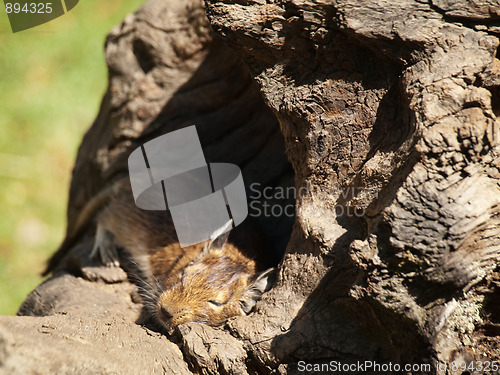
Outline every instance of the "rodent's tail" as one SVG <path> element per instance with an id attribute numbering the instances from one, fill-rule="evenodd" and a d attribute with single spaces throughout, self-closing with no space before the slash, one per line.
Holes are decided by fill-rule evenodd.
<path id="1" fill-rule="evenodd" d="M 75 223 L 71 228 L 68 227 L 66 235 L 63 241 L 58 249 L 47 262 L 46 267 L 42 273 L 42 276 L 46 276 L 51 272 L 52 272 L 69 250 L 76 242 L 84 232 L 97 212 L 101 210 L 111 199 L 117 191 L 122 180 L 121 179 L 109 185 L 102 190 L 89 201 L 83 208 L 79 214 Z"/>

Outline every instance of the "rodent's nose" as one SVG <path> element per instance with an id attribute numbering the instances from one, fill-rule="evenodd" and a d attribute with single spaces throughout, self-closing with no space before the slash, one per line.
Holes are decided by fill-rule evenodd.
<path id="1" fill-rule="evenodd" d="M 170 320 L 173 316 L 168 310 L 165 306 L 160 306 L 160 317 L 165 321 L 166 321 Z"/>

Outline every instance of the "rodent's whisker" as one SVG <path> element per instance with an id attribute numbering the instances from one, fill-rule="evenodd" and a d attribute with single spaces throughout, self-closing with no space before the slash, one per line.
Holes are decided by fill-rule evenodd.
<path id="1" fill-rule="evenodd" d="M 153 301 L 158 297 L 158 295 L 147 288 L 140 286 L 138 286 L 139 291 L 140 291 L 143 296 L 148 298 Z"/>
<path id="2" fill-rule="evenodd" d="M 163 291 L 164 290 L 156 276 L 148 269 L 143 269 L 145 270 L 141 270 L 151 279 L 154 280 L 158 289 L 159 290 Z M 140 244 L 136 238 L 134 238 L 134 241 L 138 248 L 142 250 L 143 250 L 144 253 L 147 254 L 147 250 L 144 245 Z M 141 269 L 137 262 L 134 262 L 136 266 L 140 269 Z"/>
<path id="3" fill-rule="evenodd" d="M 154 274 L 151 273 L 151 275 L 155 281 L 158 288 L 158 290 L 164 291 L 163 290 L 163 288 L 159 282 L 157 278 Z"/>
<path id="4" fill-rule="evenodd" d="M 129 271 L 129 275 L 134 283 L 137 287 L 140 294 L 144 302 L 149 302 L 155 304 L 158 298 L 162 291 L 162 289 L 153 287 L 147 280 L 148 279 L 143 277 L 138 273 Z M 136 266 L 139 271 L 141 269 L 138 263 L 131 258 L 130 257 L 129 261 Z M 159 285 L 158 281 L 157 283 L 158 287 Z"/>

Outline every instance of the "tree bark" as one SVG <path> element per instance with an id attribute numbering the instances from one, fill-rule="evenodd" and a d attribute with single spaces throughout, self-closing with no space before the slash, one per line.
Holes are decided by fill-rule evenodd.
<path id="1" fill-rule="evenodd" d="M 122 373 L 148 372 L 222 374 L 304 373 L 298 363 L 343 365 L 375 360 L 378 364 L 426 364 L 430 367 L 406 373 L 459 374 L 476 373 L 500 360 L 500 266 L 500 177 L 499 168 L 500 62 L 496 57 L 500 27 L 500 5 L 494 0 L 370 1 L 349 0 L 321 1 L 206 0 L 205 7 L 196 0 L 150 0 L 111 32 L 105 44 L 110 83 L 97 119 L 83 140 L 75 166 L 68 208 L 68 233 L 73 229 L 79 212 L 89 199 L 125 172 L 128 153 L 151 138 L 196 123 L 208 162 L 232 162 L 242 167 L 245 184 L 286 188 L 294 176 L 296 215 L 292 233 L 289 217 L 254 219 L 264 236 L 270 265 L 281 257 L 281 244 L 288 241 L 274 287 L 260 299 L 253 314 L 228 321 L 223 330 L 192 323 L 180 326 L 176 337 L 168 338 L 134 322 L 140 308 L 127 297 L 133 287 L 121 271 L 110 272 L 91 263 L 88 258 L 94 228 L 91 222 L 77 243 L 66 244 L 49 263 L 55 276 L 35 290 L 20 308 L 20 317 L 0 318 L 0 371 L 33 369 L 39 356 L 47 357 L 40 371 Z M 69 350 L 72 354 L 56 358 L 48 344 Z M 359 373 L 386 373 L 367 368 Z"/>

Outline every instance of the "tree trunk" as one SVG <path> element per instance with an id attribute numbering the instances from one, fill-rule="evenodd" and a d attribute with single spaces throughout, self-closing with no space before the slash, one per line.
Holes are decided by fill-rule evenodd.
<path id="1" fill-rule="evenodd" d="M 79 212 L 88 200 L 127 171 L 128 154 L 146 140 L 195 123 L 208 161 L 233 162 L 242 168 L 246 185 L 287 190 L 294 176 L 295 196 L 273 197 L 271 203 L 285 206 L 296 198 L 296 214 L 292 232 L 289 216 L 254 218 L 264 237 L 270 265 L 281 257 L 282 244 L 288 241 L 275 286 L 261 298 L 253 314 L 228 321 L 223 330 L 192 323 L 181 325 L 175 337 L 168 338 L 136 323 L 140 306 L 130 300 L 131 285 L 123 272 L 99 268 L 88 259 L 94 227 L 90 222 L 77 243 L 66 243 L 49 263 L 54 276 L 28 296 L 17 317 L 0 318 L 0 372 L 50 372 L 254 374 L 319 372 L 328 364 L 330 372 L 354 363 L 358 373 L 389 373 L 401 365 L 401 373 L 461 374 L 486 372 L 497 373 L 500 359 L 500 182 L 499 163 L 500 62 L 496 57 L 500 27 L 500 6 L 496 0 L 370 1 L 348 0 L 320 1 L 206 0 L 205 8 L 196 0 L 150 0 L 111 32 L 105 45 L 110 77 L 109 87 L 96 120 L 84 139 L 75 166 L 68 210 L 68 233 L 73 229 Z M 406 365 L 424 364 L 430 367 L 406 369 Z"/>

